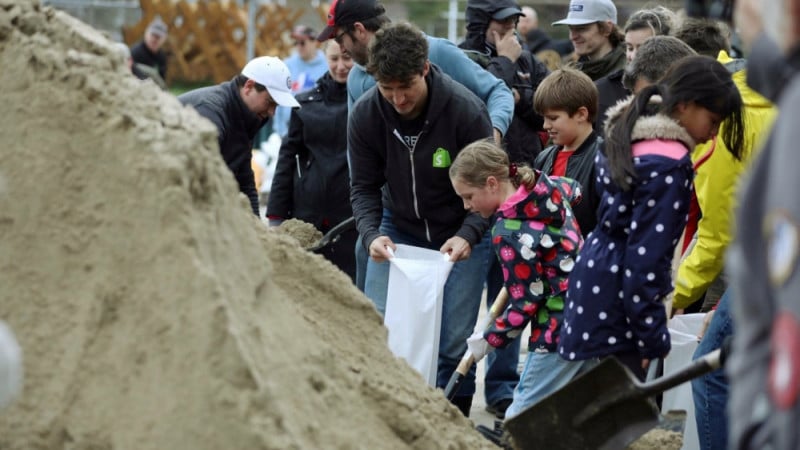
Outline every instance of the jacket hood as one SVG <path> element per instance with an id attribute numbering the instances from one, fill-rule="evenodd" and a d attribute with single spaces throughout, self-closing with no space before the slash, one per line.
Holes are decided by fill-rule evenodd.
<path id="1" fill-rule="evenodd" d="M 568 201 L 572 207 L 577 205 L 582 197 L 580 185 L 577 181 L 564 177 L 550 177 L 537 171 L 538 178 L 532 189 L 528 192 L 523 186 L 506 202 L 500 208 L 502 215 L 507 218 L 526 220 L 533 220 L 559 228 L 566 220 L 566 212 L 561 206 L 563 201 Z M 570 210 L 568 215 L 572 216 L 574 212 Z"/>
<path id="2" fill-rule="evenodd" d="M 439 67 L 431 62 L 429 72 L 425 79 L 428 86 L 427 112 L 425 112 L 425 128 L 427 128 L 429 123 L 440 115 L 445 106 L 449 100 L 447 96 L 442 94 L 445 90 L 444 83 L 446 83 L 445 78 L 447 75 L 443 73 Z M 393 107 L 378 92 L 377 94 L 379 109 L 384 121 L 391 127 L 396 127 L 398 120 Z M 375 89 L 378 90 L 376 85 Z"/>
<path id="3" fill-rule="evenodd" d="M 732 59 L 723 49 L 718 55 L 717 60 L 731 71 L 733 80 L 739 91 L 745 106 L 757 108 L 768 108 L 774 106 L 770 101 L 749 87 L 746 82 L 746 61 L 741 59 Z"/>
<path id="4" fill-rule="evenodd" d="M 467 31 L 464 44 L 461 48 L 483 51 L 486 45 L 485 40 L 485 36 L 486 30 L 493 14 L 498 11 L 507 8 L 519 8 L 518 4 L 512 0 L 468 0 L 465 12 L 465 18 Z"/>
<path id="5" fill-rule="evenodd" d="M 651 116 L 644 116 L 639 118 L 636 122 L 632 131 L 631 138 L 631 142 L 653 139 L 675 140 L 681 142 L 690 150 L 696 146 L 695 142 L 684 128 L 678 124 L 678 122 L 665 114 L 659 113 Z M 605 134 L 608 137 L 610 129 L 620 118 L 625 108 L 632 103 L 634 96 L 629 96 L 628 98 L 621 100 L 615 105 L 608 109 L 607 118 L 604 124 Z M 651 104 L 661 103 L 661 96 L 654 95 L 650 100 Z"/>

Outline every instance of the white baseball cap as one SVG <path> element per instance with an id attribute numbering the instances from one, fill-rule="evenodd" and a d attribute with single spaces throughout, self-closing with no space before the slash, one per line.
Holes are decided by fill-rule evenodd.
<path id="1" fill-rule="evenodd" d="M 570 0 L 568 16 L 564 19 L 553 23 L 552 26 L 561 25 L 583 25 L 598 22 L 610 21 L 615 24 L 617 23 L 617 10 L 614 4 L 611 0 Z"/>
<path id="2" fill-rule="evenodd" d="M 277 57 L 267 56 L 261 56 L 253 59 L 247 63 L 241 73 L 248 78 L 266 87 L 270 95 L 279 106 L 300 107 L 291 90 L 291 77 L 290 72 L 286 64 Z"/>

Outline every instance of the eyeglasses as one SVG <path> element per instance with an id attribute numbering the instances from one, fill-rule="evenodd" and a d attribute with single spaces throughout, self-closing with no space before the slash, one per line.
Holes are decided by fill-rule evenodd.
<path id="1" fill-rule="evenodd" d="M 345 29 L 341 32 L 339 34 L 335 35 L 334 40 L 337 44 L 342 45 L 342 40 L 344 36 L 344 35 L 349 34 L 349 31 Z"/>
<path id="2" fill-rule="evenodd" d="M 274 99 L 267 89 L 267 96 L 269 97 L 267 101 L 266 100 L 266 105 L 268 110 L 273 110 L 280 106 Z"/>
<path id="3" fill-rule="evenodd" d="M 306 40 L 298 40 L 294 42 L 295 47 L 296 46 L 305 46 L 308 41 Z"/>

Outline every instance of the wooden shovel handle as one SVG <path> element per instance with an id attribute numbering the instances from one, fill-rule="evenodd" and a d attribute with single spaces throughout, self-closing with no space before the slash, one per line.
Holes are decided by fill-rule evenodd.
<path id="1" fill-rule="evenodd" d="M 451 400 L 457 393 L 465 377 L 469 370 L 475 362 L 473 354 L 467 348 L 467 350 L 453 373 L 444 391 L 445 397 Z M 495 299 L 488 313 L 478 325 L 475 329 L 485 330 L 503 313 L 506 308 L 508 300 L 508 291 L 504 286 Z"/>

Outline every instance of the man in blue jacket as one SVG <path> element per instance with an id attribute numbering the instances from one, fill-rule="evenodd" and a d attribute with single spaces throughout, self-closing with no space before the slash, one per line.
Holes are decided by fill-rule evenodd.
<path id="1" fill-rule="evenodd" d="M 465 340 L 471 333 L 477 318 L 487 263 L 490 253 L 488 240 L 480 241 L 488 227 L 488 222 L 475 213 L 468 213 L 449 181 L 448 168 L 460 150 L 473 141 L 492 137 L 492 127 L 485 105 L 471 92 L 450 78 L 428 60 L 428 42 L 422 32 L 407 23 L 385 26 L 376 33 L 371 43 L 366 70 L 375 77 L 378 86 L 369 90 L 353 106 L 348 117 L 348 141 L 351 175 L 351 200 L 357 227 L 371 258 L 367 264 L 365 292 L 382 315 L 385 311 L 389 272 L 388 260 L 399 243 L 439 250 L 455 262 L 444 288 L 437 382 L 438 387 L 445 386 L 466 349 Z M 475 386 L 473 370 L 453 402 L 468 417 Z"/>

